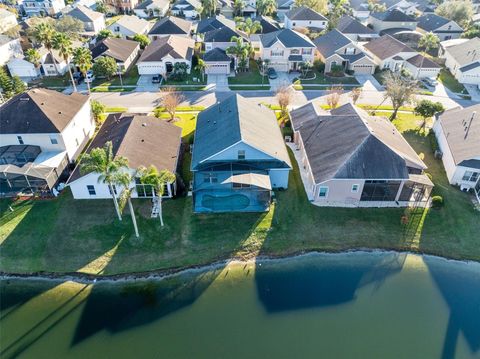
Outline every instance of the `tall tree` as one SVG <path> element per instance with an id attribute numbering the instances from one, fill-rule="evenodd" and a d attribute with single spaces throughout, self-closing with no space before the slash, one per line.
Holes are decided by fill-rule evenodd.
<path id="1" fill-rule="evenodd" d="M 152 165 L 146 169 L 145 167 L 139 168 L 140 179 L 140 183 L 145 184 L 151 185 L 154 189 L 158 205 L 159 205 L 159 215 L 161 226 L 164 226 L 163 217 L 162 198 L 164 194 L 166 184 L 174 182 L 176 178 L 175 174 L 167 170 L 158 171 L 156 167 Z"/>
<path id="2" fill-rule="evenodd" d="M 356 104 L 360 97 L 361 97 L 362 91 L 362 87 L 354 87 L 351 91 L 350 96 L 352 99 L 353 104 Z"/>
<path id="3" fill-rule="evenodd" d="M 328 14 L 328 1 L 326 0 L 295 0 L 295 6 L 298 7 L 304 6 L 316 11 L 324 15 Z"/>
<path id="4" fill-rule="evenodd" d="M 86 48 L 80 47 L 77 48 L 73 50 L 73 57 L 75 65 L 78 66 L 78 67 L 80 71 L 83 75 L 87 84 L 88 90 L 89 95 L 90 93 L 90 80 L 87 79 L 87 73 L 92 67 L 92 56 L 91 51 Z"/>
<path id="5" fill-rule="evenodd" d="M 249 36 L 259 31 L 262 31 L 262 26 L 260 22 L 258 21 L 254 21 L 250 18 L 245 19 L 241 17 L 241 20 L 236 23 L 236 27 L 247 35 Z"/>
<path id="6" fill-rule="evenodd" d="M 209 17 L 215 15 L 217 8 L 217 0 L 203 0 L 201 1 L 202 7 L 202 14 L 207 17 Z"/>
<path id="7" fill-rule="evenodd" d="M 436 14 L 457 22 L 461 27 L 467 28 L 474 14 L 474 10 L 473 5 L 471 0 L 450 0 L 446 1 L 439 5 L 435 11 Z"/>
<path id="8" fill-rule="evenodd" d="M 35 67 L 39 67 L 40 65 L 41 56 L 37 49 L 33 49 L 35 48 L 30 48 L 25 51 L 25 57 L 27 61 L 33 64 L 34 64 Z"/>
<path id="9" fill-rule="evenodd" d="M 414 113 L 420 116 L 424 119 L 423 120 L 421 127 L 423 130 L 425 127 L 427 118 L 429 118 L 435 115 L 435 113 L 444 111 L 445 109 L 443 105 L 439 102 L 435 102 L 428 100 L 421 100 L 414 109 Z"/>
<path id="10" fill-rule="evenodd" d="M 431 32 L 430 32 L 423 34 L 418 43 L 419 48 L 424 50 L 423 53 L 423 57 L 421 62 L 420 65 L 419 76 L 423 66 L 423 62 L 426 55 L 430 50 L 438 48 L 440 42 L 439 37 Z"/>
<path id="11" fill-rule="evenodd" d="M 107 29 L 101 29 L 97 35 L 97 41 L 99 41 L 107 38 L 111 38 L 115 37 L 114 33 L 111 30 Z"/>
<path id="12" fill-rule="evenodd" d="M 337 108 L 340 102 L 341 96 L 343 89 L 343 88 L 338 86 L 334 86 L 329 89 L 328 94 L 326 98 L 327 103 L 330 109 L 334 109 Z"/>
<path id="13" fill-rule="evenodd" d="M 257 7 L 257 11 L 259 15 L 268 15 L 266 16 L 273 15 L 277 10 L 277 4 L 276 0 L 257 0 L 256 5 Z"/>
<path id="14" fill-rule="evenodd" d="M 10 77 L 7 73 L 4 68 L 0 67 L 0 91 L 3 96 L 3 100 L 6 100 L 17 94 L 24 92 L 26 90 L 26 86 L 24 82 L 17 76 Z"/>
<path id="15" fill-rule="evenodd" d="M 234 16 L 242 16 L 243 14 L 243 10 L 245 5 L 244 4 L 243 0 L 234 0 L 233 9 Z"/>
<path id="16" fill-rule="evenodd" d="M 91 100 L 90 102 L 92 114 L 93 114 L 95 122 L 98 127 L 101 125 L 101 117 L 104 112 L 105 114 L 106 106 L 98 101 L 94 100 Z"/>
<path id="17" fill-rule="evenodd" d="M 389 119 L 392 121 L 395 119 L 398 111 L 401 107 L 412 102 L 417 89 L 417 82 L 414 80 L 408 78 L 402 77 L 402 75 L 398 73 L 388 73 L 384 76 L 385 88 L 385 99 L 389 99 L 391 101 L 393 108 L 393 112 Z"/>
<path id="18" fill-rule="evenodd" d="M 120 202 L 119 200 L 120 211 L 122 212 L 126 204 L 128 204 L 129 210 L 131 217 L 133 226 L 134 226 L 135 235 L 138 239 L 139 235 L 138 227 L 133 206 L 131 199 L 133 193 L 135 189 L 135 185 L 134 185 L 137 174 L 138 173 L 132 174 L 126 171 L 120 172 L 115 176 L 115 182 L 124 187 L 120 195 Z"/>
<path id="19" fill-rule="evenodd" d="M 150 40 L 147 35 L 143 34 L 136 34 L 133 38 L 133 40 L 139 42 L 140 44 L 140 48 L 143 49 L 150 44 Z"/>
<path id="20" fill-rule="evenodd" d="M 244 41 L 243 37 L 237 36 L 239 37 L 233 36 L 230 41 L 236 44 L 227 48 L 226 51 L 227 54 L 235 56 L 237 60 L 237 65 L 241 70 L 245 70 L 248 63 L 248 57 L 253 53 L 253 48 L 250 43 Z"/>
<path id="21" fill-rule="evenodd" d="M 77 90 L 76 85 L 73 76 L 70 64 L 70 58 L 73 54 L 73 50 L 72 43 L 71 39 L 65 34 L 61 33 L 56 33 L 53 39 L 53 46 L 59 53 L 66 63 L 74 91 L 75 93 Z"/>
<path id="22" fill-rule="evenodd" d="M 85 153 L 82 157 L 80 163 L 80 170 L 83 175 L 91 172 L 95 172 L 99 174 L 98 181 L 99 183 L 103 183 L 108 185 L 113 200 L 116 213 L 119 220 L 121 221 L 122 219 L 115 188 L 114 187 L 117 182 L 118 175 L 120 171 L 128 169 L 128 159 L 120 156 L 116 157 L 113 155 L 112 142 L 108 141 L 103 148 L 95 148 L 90 151 L 90 153 Z"/>
<path id="23" fill-rule="evenodd" d="M 78 38 L 80 33 L 84 31 L 84 26 L 83 22 L 78 19 L 68 15 L 66 15 L 55 21 L 53 26 L 57 32 L 65 33 L 72 38 Z"/>
<path id="24" fill-rule="evenodd" d="M 202 81 L 204 81 L 205 74 L 206 64 L 204 60 L 199 58 L 196 67 L 195 65 L 195 70 L 201 73 L 202 77 Z"/>
<path id="25" fill-rule="evenodd" d="M 105 77 L 109 79 L 116 74 L 118 70 L 118 66 L 116 62 L 113 58 L 106 56 L 101 56 L 97 58 L 92 67 L 93 73 L 98 77 Z"/>
<path id="26" fill-rule="evenodd" d="M 184 101 L 184 96 L 178 91 L 174 88 L 168 87 L 161 90 L 162 94 L 161 102 L 161 106 L 165 108 L 165 112 L 166 110 L 169 114 L 171 123 L 175 120 L 175 116 L 177 107 Z"/>
<path id="27" fill-rule="evenodd" d="M 382 3 L 377 0 L 369 0 L 368 3 L 368 10 L 372 12 L 384 12 L 388 9 L 387 8 L 385 4 L 386 3 Z"/>
<path id="28" fill-rule="evenodd" d="M 59 73 L 56 61 L 53 53 L 54 43 L 54 37 L 56 33 L 53 27 L 49 23 L 45 22 L 41 22 L 37 25 L 36 25 L 33 31 L 33 36 L 35 40 L 43 45 L 49 52 L 52 58 L 53 63 L 57 73 Z"/>

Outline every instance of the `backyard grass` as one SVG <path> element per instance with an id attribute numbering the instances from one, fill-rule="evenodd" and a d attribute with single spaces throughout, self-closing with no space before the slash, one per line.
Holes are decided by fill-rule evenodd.
<path id="1" fill-rule="evenodd" d="M 249 70 L 246 72 L 241 72 L 237 73 L 234 77 L 228 77 L 228 85 L 262 85 L 262 76 L 259 71 L 258 64 L 254 60 L 250 59 L 249 66 Z M 264 75 L 263 78 L 263 85 L 268 85 L 269 81 L 268 76 Z M 245 87 L 246 90 L 251 88 Z M 239 89 L 235 87 L 234 89 Z"/>
<path id="2" fill-rule="evenodd" d="M 440 72 L 438 80 L 445 86 L 450 90 L 455 93 L 466 93 L 466 90 L 463 85 L 459 83 L 451 73 L 446 69 L 442 69 Z"/>
<path id="3" fill-rule="evenodd" d="M 79 272 L 113 274 L 157 270 L 203 264 L 232 257 L 246 258 L 258 255 L 280 256 L 312 250 L 335 251 L 359 248 L 377 248 L 418 251 L 460 259 L 480 260 L 480 213 L 475 211 L 468 195 L 449 185 L 441 161 L 433 157 L 428 137 L 417 129 L 421 118 L 401 113 L 394 123 L 426 163 L 435 183 L 434 194 L 443 196 L 446 205 L 438 210 L 375 209 L 320 208 L 310 204 L 307 199 L 296 163 L 290 151 L 290 156 L 294 168 L 290 177 L 288 190 L 275 192 L 276 202 L 267 213 L 197 215 L 192 213 L 192 198 L 187 196 L 164 202 L 165 227 L 161 227 L 158 220 L 149 218 L 152 203 L 148 200 L 134 200 L 141 237 L 136 240 L 128 213 L 124 214 L 123 222 L 116 220 L 112 200 L 74 200 L 68 190 L 55 200 L 0 201 L 0 271 L 21 273 L 41 271 L 58 272 Z M 187 182 L 192 177 L 189 171 L 190 153 L 185 153 L 181 174 Z M 409 214 L 410 222 L 407 226 L 401 224 L 401 215 Z M 177 125 L 190 121 L 184 117 Z"/>
<path id="4" fill-rule="evenodd" d="M 177 112 L 175 116 L 176 120 L 172 123 L 182 129 L 182 138 L 185 143 L 189 143 L 189 142 L 193 136 L 196 124 L 196 121 L 198 113 L 185 113 Z M 159 118 L 165 120 L 170 120 L 170 116 L 167 112 L 159 113 Z"/>

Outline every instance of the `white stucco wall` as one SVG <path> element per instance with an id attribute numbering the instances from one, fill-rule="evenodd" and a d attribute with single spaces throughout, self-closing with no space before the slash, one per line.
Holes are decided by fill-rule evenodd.
<path id="1" fill-rule="evenodd" d="M 285 28 L 291 29 L 298 28 L 312 28 L 312 27 L 321 29 L 325 29 L 328 25 L 328 21 L 326 20 L 316 20 L 312 21 L 302 20 L 292 20 L 285 16 L 284 21 Z"/>
<path id="2" fill-rule="evenodd" d="M 179 63 L 186 63 L 189 65 L 188 72 L 189 74 L 191 70 L 191 61 L 184 60 L 178 59 L 174 59 L 170 57 L 166 57 L 161 61 L 137 62 L 138 71 L 140 75 L 166 75 L 166 63 L 170 62 L 173 65 L 178 62 Z"/>
<path id="3" fill-rule="evenodd" d="M 9 60 L 15 57 L 23 57 L 23 53 L 19 39 L 15 39 L 1 46 L 0 47 L 0 66 L 2 66 L 6 64 Z"/>

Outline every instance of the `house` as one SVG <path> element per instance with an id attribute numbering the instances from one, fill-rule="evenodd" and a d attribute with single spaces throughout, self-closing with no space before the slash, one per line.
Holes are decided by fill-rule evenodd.
<path id="1" fill-rule="evenodd" d="M 5 35 L 0 35 L 0 66 L 4 65 L 13 58 L 19 57 L 23 57 L 23 53 L 21 45 L 19 38 L 13 38 L 9 36 Z"/>
<path id="2" fill-rule="evenodd" d="M 14 27 L 18 25 L 17 19 L 15 14 L 3 8 L 0 8 L 0 34 L 2 34 Z"/>
<path id="3" fill-rule="evenodd" d="M 418 79 L 429 78 L 436 79 L 438 76 L 441 69 L 441 66 L 436 63 L 428 58 L 418 53 L 416 56 L 410 58 L 405 61 L 403 66 L 411 75 L 414 79 Z"/>
<path id="4" fill-rule="evenodd" d="M 415 16 L 420 7 L 423 5 L 416 2 L 413 2 L 405 0 L 382 0 L 378 3 L 382 3 L 385 4 L 387 12 L 389 10 L 398 10 L 406 14 L 411 16 Z"/>
<path id="5" fill-rule="evenodd" d="M 243 4 L 242 12 L 242 16 L 246 18 L 248 17 L 252 18 L 256 16 L 257 11 L 256 0 L 242 0 Z"/>
<path id="6" fill-rule="evenodd" d="M 459 43 L 455 45 L 447 46 L 442 43 L 439 53 L 439 57 L 445 59 L 445 65 L 459 82 L 465 84 L 480 85 L 480 38 L 476 37 Z M 456 40 L 448 40 L 452 42 Z"/>
<path id="7" fill-rule="evenodd" d="M 480 105 L 478 104 L 464 108 L 454 108 L 436 116 L 435 122 L 433 126 L 433 130 L 437 139 L 439 149 L 442 153 L 442 159 L 449 183 L 458 186 L 465 191 L 472 190 L 480 202 Z"/>
<path id="8" fill-rule="evenodd" d="M 375 64 L 373 60 L 363 52 L 361 48 L 353 43 L 352 40 L 347 37 L 337 30 L 335 29 L 326 34 L 317 38 L 313 41 L 316 46 L 316 55 L 325 65 L 325 73 L 330 73 L 335 66 L 340 66 L 345 70 L 352 71 L 355 75 L 362 74 L 373 74 L 375 70 Z"/>
<path id="9" fill-rule="evenodd" d="M 426 33 L 431 32 L 439 37 L 440 41 L 460 38 L 460 37 L 463 32 L 463 30 L 455 21 L 447 19 L 433 13 L 429 13 L 431 14 L 426 14 L 418 18 L 417 30 L 421 33 Z"/>
<path id="10" fill-rule="evenodd" d="M 194 40 L 179 36 L 171 35 L 166 37 L 162 37 L 150 43 L 145 49 L 137 63 L 138 71 L 140 75 L 159 75 L 166 76 L 172 72 L 176 63 L 186 63 L 188 66 L 188 73 L 190 73 L 194 46 Z"/>
<path id="11" fill-rule="evenodd" d="M 110 31 L 124 39 L 127 38 L 133 38 L 137 34 L 147 34 L 150 29 L 150 22 L 133 15 L 123 15 L 115 22 L 107 27 Z"/>
<path id="12" fill-rule="evenodd" d="M 186 37 L 190 37 L 192 30 L 192 22 L 176 17 L 168 16 L 156 22 L 150 30 L 148 36 L 151 40 L 155 40 L 159 38 L 171 35 Z"/>
<path id="13" fill-rule="evenodd" d="M 286 13 L 292 9 L 294 8 L 295 2 L 294 0 L 276 0 L 277 4 L 277 17 L 281 20 L 283 20 Z"/>
<path id="14" fill-rule="evenodd" d="M 234 10 L 233 7 L 233 0 L 218 0 L 217 5 L 217 12 L 221 15 L 229 19 L 232 19 Z"/>
<path id="15" fill-rule="evenodd" d="M 322 110 L 318 102 L 314 101 L 294 110 L 290 114 L 294 136 L 295 156 L 301 169 L 302 180 L 309 199 L 313 204 L 320 206 L 345 207 L 405 207 L 416 203 L 426 205 L 432 188 L 433 184 L 424 173 L 426 166 L 417 154 L 390 121 L 382 117 L 375 117 L 349 103 L 329 111 Z"/>
<path id="16" fill-rule="evenodd" d="M 117 13 L 126 14 L 131 14 L 137 6 L 139 4 L 139 0 L 121 0 L 123 1 L 115 0 L 105 0 L 105 4 L 114 8 Z"/>
<path id="17" fill-rule="evenodd" d="M 257 33 L 264 34 L 274 32 L 280 30 L 282 27 L 277 21 L 272 18 L 268 16 L 261 15 L 253 19 L 253 21 L 258 21 L 262 27 L 261 31 L 257 31 Z"/>
<path id="18" fill-rule="evenodd" d="M 352 13 L 353 17 L 354 17 L 360 21 L 364 22 L 367 21 L 370 15 L 370 11 L 368 3 L 363 0 L 349 0 L 350 4 L 350 6 L 352 9 Z"/>
<path id="19" fill-rule="evenodd" d="M 370 28 L 366 26 L 356 19 L 348 15 L 345 15 L 339 19 L 336 29 L 351 40 L 355 42 L 360 41 L 368 41 L 379 36 L 375 31 Z"/>
<path id="20" fill-rule="evenodd" d="M 88 154 L 93 148 L 103 148 L 107 142 L 111 142 L 113 155 L 117 158 L 121 156 L 128 159 L 129 171 L 133 175 L 139 166 L 147 167 L 154 165 L 159 171 L 166 170 L 176 174 L 180 155 L 181 137 L 181 128 L 155 117 L 124 113 L 109 115 L 93 140 L 87 151 Z M 99 181 L 99 174 L 94 172 L 82 174 L 80 170 L 82 161 L 76 168 L 69 179 L 68 184 L 75 199 L 100 199 L 111 198 L 109 186 Z M 130 186 L 135 187 L 132 198 L 151 198 L 155 196 L 155 189 L 150 185 L 140 184 L 137 178 Z M 166 184 L 165 198 L 173 197 L 176 192 L 176 182 Z M 114 192 L 118 197 L 123 190 L 121 186 L 114 186 Z"/>
<path id="21" fill-rule="evenodd" d="M 65 4 L 64 0 L 24 0 L 22 6 L 24 11 L 26 15 L 30 17 L 35 16 L 54 16 L 60 13 L 63 8 L 65 8 Z"/>
<path id="22" fill-rule="evenodd" d="M 37 50 L 41 56 L 40 61 L 41 65 L 40 69 L 42 75 L 47 76 L 61 76 L 65 74 L 68 70 L 67 62 L 64 59 L 59 53 L 58 50 L 52 49 L 51 53 L 47 48 L 43 46 Z M 84 46 L 81 42 L 74 40 L 72 46 L 74 48 Z M 72 59 L 72 55 L 69 59 L 71 61 Z"/>
<path id="23" fill-rule="evenodd" d="M 171 10 L 171 14 L 175 16 L 183 17 L 187 19 L 196 19 L 199 15 L 199 11 L 202 7 L 201 1 L 196 0 L 176 0 L 172 6 Z"/>
<path id="24" fill-rule="evenodd" d="M 205 46 L 205 51 L 209 51 L 215 48 L 219 48 L 225 50 L 229 47 L 235 45 L 235 42 L 231 40 L 234 37 L 239 37 L 243 38 L 245 42 L 249 41 L 247 36 L 241 32 L 225 26 L 221 28 L 204 33 L 204 37 L 203 39 Z"/>
<path id="25" fill-rule="evenodd" d="M 206 67 L 205 72 L 207 74 L 224 74 L 226 75 L 230 74 L 232 59 L 229 55 L 226 54 L 225 50 L 218 48 L 214 48 L 203 55 L 203 59 L 205 63 Z"/>
<path id="26" fill-rule="evenodd" d="M 32 193 L 52 190 L 57 183 L 65 179 L 64 174 L 68 172 L 68 165 L 76 159 L 94 134 L 95 126 L 91 113 L 89 100 L 88 96 L 77 93 L 66 95 L 56 91 L 44 89 L 33 89 L 13 97 L 0 108 L 0 194 L 9 196 L 21 193 Z"/>
<path id="27" fill-rule="evenodd" d="M 101 56 L 110 57 L 114 59 L 117 63 L 119 69 L 123 71 L 127 71 L 133 64 L 137 58 L 140 52 L 140 45 L 138 42 L 119 38 L 106 38 L 95 45 L 92 49 L 92 57 L 94 61 Z"/>
<path id="28" fill-rule="evenodd" d="M 160 17 L 164 17 L 167 13 L 169 9 L 170 5 L 170 1 L 166 0 L 144 0 L 134 8 L 135 15 L 141 18 L 150 18 L 156 16 Z"/>
<path id="29" fill-rule="evenodd" d="M 261 105 L 257 106 L 240 95 L 235 94 L 201 112 L 198 116 L 194 140 L 191 167 L 193 174 L 193 199 L 195 212 L 255 212 L 268 210 L 271 200 L 271 189 L 287 188 L 289 173 L 292 167 L 274 112 Z"/>
<path id="30" fill-rule="evenodd" d="M 307 7 L 304 6 L 300 7 L 296 7 L 286 12 L 283 20 L 285 28 L 290 29 L 300 28 L 313 29 L 319 31 L 324 30 L 328 25 L 328 19 L 321 14 Z"/>
<path id="31" fill-rule="evenodd" d="M 36 78 L 40 75 L 40 69 L 33 64 L 29 62 L 23 58 L 12 58 L 7 64 L 8 69 L 11 76 L 17 76 L 24 79 L 30 80 Z"/>
<path id="32" fill-rule="evenodd" d="M 372 40 L 363 46 L 365 50 L 369 53 L 374 60 L 377 66 L 381 69 L 389 69 L 394 72 L 400 71 L 405 61 L 406 60 L 417 55 L 417 52 L 398 40 L 389 35 L 385 35 Z"/>
<path id="33" fill-rule="evenodd" d="M 315 54 L 314 51 L 316 47 L 312 41 L 306 36 L 290 29 L 284 29 L 273 32 L 259 35 L 259 40 L 257 44 L 252 41 L 253 48 L 259 48 L 255 53 L 255 59 L 269 60 L 269 66 L 278 71 L 299 71 L 299 63 L 308 62 L 313 63 Z"/>
<path id="34" fill-rule="evenodd" d="M 99 12 L 91 10 L 91 9 L 82 5 L 81 4 L 66 14 L 83 22 L 85 32 L 89 34 L 97 34 L 102 30 L 106 28 L 105 19 L 103 14 Z"/>
<path id="35" fill-rule="evenodd" d="M 391 10 L 388 10 L 384 12 L 371 13 L 368 20 L 368 24 L 372 27 L 374 31 L 378 32 L 380 35 L 387 30 L 390 30 L 390 34 L 391 33 L 397 30 L 399 31 L 406 30 L 415 30 L 417 26 L 417 20 L 413 17 L 402 12 L 402 11 L 395 9 Z"/>
<path id="36" fill-rule="evenodd" d="M 216 15 L 214 16 L 202 19 L 198 23 L 196 29 L 196 34 L 203 34 L 210 31 L 219 29 L 223 27 L 228 27 L 235 30 L 235 23 L 232 19 L 228 19 L 224 16 L 220 15 Z"/>

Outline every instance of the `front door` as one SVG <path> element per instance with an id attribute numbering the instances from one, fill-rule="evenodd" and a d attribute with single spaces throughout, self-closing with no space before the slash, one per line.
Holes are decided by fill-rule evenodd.
<path id="1" fill-rule="evenodd" d="M 297 62 L 293 62 L 292 66 L 292 70 L 295 71 L 297 70 Z"/>

